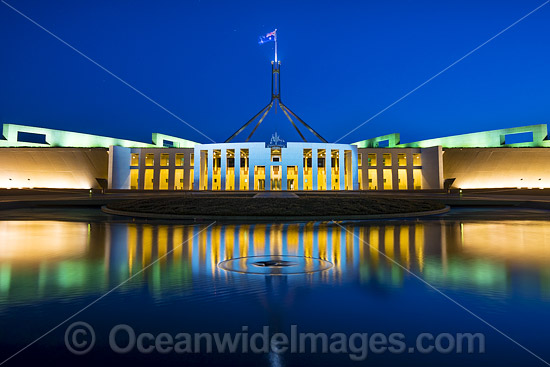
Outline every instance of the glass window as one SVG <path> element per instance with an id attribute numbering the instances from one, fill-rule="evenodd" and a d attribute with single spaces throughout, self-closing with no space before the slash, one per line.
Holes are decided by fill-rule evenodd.
<path id="1" fill-rule="evenodd" d="M 324 149 L 320 149 L 316 152 L 318 152 L 318 168 L 324 168 L 325 166 L 326 154 L 326 150 Z"/>
<path id="2" fill-rule="evenodd" d="M 168 190 L 169 176 L 169 170 L 167 169 L 162 169 L 160 170 L 159 183 L 159 189 L 162 190 Z"/>
<path id="3" fill-rule="evenodd" d="M 298 171 L 297 166 L 287 166 L 287 190 L 297 190 L 298 188 Z"/>
<path id="4" fill-rule="evenodd" d="M 227 169 L 236 167 L 235 166 L 235 150 L 233 149 L 227 149 L 226 152 L 226 167 Z"/>
<path id="5" fill-rule="evenodd" d="M 376 153 L 369 153 L 368 156 L 368 165 L 371 166 L 376 166 L 377 164 L 377 157 Z"/>
<path id="6" fill-rule="evenodd" d="M 377 184 L 378 186 L 377 171 L 376 169 L 368 169 L 368 180 L 369 184 L 368 189 L 371 190 L 376 190 L 378 189 Z"/>
<path id="7" fill-rule="evenodd" d="M 399 153 L 398 156 L 398 165 L 401 166 L 406 166 L 406 154 L 404 153 Z"/>
<path id="8" fill-rule="evenodd" d="M 147 190 L 152 190 L 154 186 L 154 170 L 152 169 L 147 169 L 145 170 L 144 185 L 144 189 Z"/>
<path id="9" fill-rule="evenodd" d="M 360 153 L 358 153 L 358 166 L 361 167 L 362 165 L 362 154 Z"/>
<path id="10" fill-rule="evenodd" d="M 130 188 L 136 190 L 134 189 L 138 189 L 139 170 L 137 169 L 133 169 L 131 170 L 130 183 Z"/>
<path id="11" fill-rule="evenodd" d="M 405 169 L 398 169 L 398 182 L 399 190 L 407 190 L 408 186 L 407 170 Z"/>
<path id="12" fill-rule="evenodd" d="M 265 166 L 255 166 L 254 173 L 254 181 L 255 179 L 254 185 L 254 189 L 257 190 L 261 190 L 259 191 L 265 190 Z"/>
<path id="13" fill-rule="evenodd" d="M 176 169 L 175 172 L 174 189 L 177 190 L 183 190 L 184 186 L 184 170 L 182 169 Z"/>
<path id="14" fill-rule="evenodd" d="M 139 153 L 132 153 L 131 156 L 131 166 L 139 166 Z"/>
<path id="15" fill-rule="evenodd" d="M 191 153 L 190 156 L 190 166 L 194 166 L 194 153 Z"/>
<path id="16" fill-rule="evenodd" d="M 393 189 L 392 174 L 392 170 L 390 169 L 384 169 L 383 172 L 383 186 L 384 190 L 391 190 Z"/>
<path id="17" fill-rule="evenodd" d="M 304 168 L 311 168 L 312 166 L 312 149 L 303 149 L 303 157 L 304 161 L 303 164 Z"/>
<path id="18" fill-rule="evenodd" d="M 413 185 L 415 190 L 419 190 L 422 189 L 422 173 L 421 169 L 413 169 Z"/>
<path id="19" fill-rule="evenodd" d="M 389 153 L 384 153 L 383 156 L 383 165 L 386 166 L 391 166 L 392 164 L 391 154 Z"/>
<path id="20" fill-rule="evenodd" d="M 271 151 L 271 162 L 280 162 L 281 160 L 281 149 L 279 148 L 272 148 Z"/>
<path id="21" fill-rule="evenodd" d="M 160 156 L 160 165 L 163 166 L 169 166 L 169 154 L 167 153 L 161 153 Z"/>
<path id="22" fill-rule="evenodd" d="M 413 165 L 416 166 L 421 166 L 421 155 L 420 153 L 416 153 L 414 154 L 413 155 Z"/>
<path id="23" fill-rule="evenodd" d="M 145 159 L 145 165 L 148 166 L 154 166 L 154 154 L 152 153 L 147 153 Z"/>
<path id="24" fill-rule="evenodd" d="M 182 153 L 176 153 L 175 158 L 175 165 L 178 166 L 184 166 L 184 154 Z"/>

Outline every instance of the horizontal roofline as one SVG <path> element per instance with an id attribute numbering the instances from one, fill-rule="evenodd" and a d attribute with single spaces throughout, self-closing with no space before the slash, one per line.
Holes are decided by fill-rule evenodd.
<path id="1" fill-rule="evenodd" d="M 179 148 L 193 148 L 197 143 L 192 141 L 159 133 L 152 133 L 152 143 L 147 143 L 129 140 L 75 132 L 22 125 L 5 123 L 3 126 L 3 132 L 4 140 L 0 140 L 0 147 L 84 147 L 88 148 L 99 147 L 107 148 L 112 145 L 133 148 L 160 148 L 169 146 Z M 31 134 L 43 137 L 45 143 L 19 141 L 19 133 Z"/>
<path id="2" fill-rule="evenodd" d="M 400 133 L 389 134 L 353 143 L 359 148 L 375 148 L 379 147 L 398 148 L 424 148 L 436 146 L 441 146 L 444 148 L 466 148 L 470 147 L 475 148 L 508 147 L 550 147 L 550 140 L 547 139 L 547 124 L 537 124 L 517 127 L 493 130 L 463 134 L 430 139 L 407 143 L 400 143 Z M 527 141 L 512 143 L 506 143 L 512 134 L 531 133 L 532 135 Z"/>

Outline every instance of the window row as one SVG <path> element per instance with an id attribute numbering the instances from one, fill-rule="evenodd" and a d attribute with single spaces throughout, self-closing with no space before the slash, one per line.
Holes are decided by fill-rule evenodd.
<path id="1" fill-rule="evenodd" d="M 379 189 L 388 190 L 418 190 L 422 189 L 422 169 L 412 169 L 412 177 L 408 178 L 409 172 L 405 169 L 397 169 L 397 177 L 396 186 L 394 183 L 393 173 L 391 169 L 382 169 L 382 177 L 377 176 L 379 173 L 377 169 L 367 169 L 368 181 L 368 185 L 363 185 L 362 169 L 358 169 L 359 187 L 360 190 L 381 190 Z"/>
<path id="2" fill-rule="evenodd" d="M 382 153 L 382 166 L 392 166 L 392 153 Z M 377 166 L 377 153 L 367 153 L 367 160 L 368 158 L 367 165 L 373 167 Z M 397 153 L 397 160 L 398 166 L 403 166 L 403 167 L 407 165 L 407 153 Z M 421 166 L 421 153 L 412 153 L 412 166 Z M 362 155 L 360 152 L 358 155 L 358 166 L 361 167 L 362 165 Z"/>
<path id="3" fill-rule="evenodd" d="M 145 166 L 155 166 L 155 153 L 145 153 Z M 170 153 L 160 153 L 160 166 L 170 166 Z M 184 153 L 175 153 L 175 166 L 184 166 Z M 139 159 L 140 153 L 131 153 L 131 159 L 130 166 L 136 167 L 139 166 Z M 190 165 L 193 166 L 194 162 L 194 154 L 190 154 Z"/>
<path id="4" fill-rule="evenodd" d="M 300 170 L 298 166 L 253 166 L 253 175 L 249 177 L 249 171 L 247 167 L 242 167 L 236 172 L 234 167 L 226 167 L 225 177 L 222 171 L 214 167 L 211 178 L 208 177 L 208 170 L 206 165 L 201 165 L 201 171 L 199 181 L 200 189 L 204 190 L 208 190 L 208 183 L 210 178 L 212 185 L 211 190 L 234 190 L 238 187 L 241 190 L 266 190 L 266 186 L 271 190 L 327 190 L 327 184 L 333 190 L 352 190 L 352 182 L 351 171 L 345 171 L 344 177 L 344 181 L 340 183 L 340 172 L 338 167 L 331 167 L 329 182 L 327 183 L 327 172 L 325 167 L 317 167 L 317 182 L 314 186 L 314 174 L 311 168 L 304 167 L 300 179 Z M 283 171 L 286 171 L 286 177 L 283 183 Z M 265 183 L 269 181 L 269 186 Z"/>
<path id="5" fill-rule="evenodd" d="M 146 169 L 142 171 L 143 189 L 148 190 L 158 189 L 161 190 L 176 190 L 193 189 L 193 169 L 189 169 L 189 180 L 186 186 L 184 182 L 184 169 L 175 169 L 172 174 L 174 175 L 173 182 L 173 187 L 169 187 L 170 170 L 166 169 L 160 169 L 158 177 L 158 186 L 155 182 L 155 169 Z M 130 169 L 130 189 L 139 189 L 140 174 L 139 169 Z"/>

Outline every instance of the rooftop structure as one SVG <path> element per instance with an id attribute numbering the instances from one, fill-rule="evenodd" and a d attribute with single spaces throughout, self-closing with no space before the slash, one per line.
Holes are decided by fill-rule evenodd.
<path id="1" fill-rule="evenodd" d="M 507 147 L 550 147 L 550 140 L 548 140 L 547 124 L 539 124 L 526 126 L 494 130 L 464 134 L 431 139 L 408 143 L 400 143 L 400 133 L 395 133 L 368 139 L 354 143 L 359 148 L 375 148 L 379 147 L 398 148 L 424 148 L 436 146 L 441 146 L 444 148 L 484 148 Z"/>
<path id="2" fill-rule="evenodd" d="M 159 133 L 152 133 L 152 143 L 147 143 L 115 138 L 88 134 L 22 125 L 12 124 L 3 124 L 3 134 L 4 140 L 0 140 L 0 147 L 77 147 L 94 148 L 98 147 L 107 148 L 110 146 L 119 146 L 133 148 L 154 148 L 163 147 L 192 148 L 196 143 L 192 141 Z"/>
<path id="3" fill-rule="evenodd" d="M 523 187 L 550 187 L 550 171 L 546 165 L 550 160 L 550 145 L 547 139 L 547 126 L 543 124 L 473 133 L 401 144 L 399 134 L 391 134 L 366 140 L 353 144 L 337 144 L 305 142 L 285 142 L 276 134 L 270 142 L 253 142 L 202 144 L 162 134 L 153 134 L 152 143 L 148 143 L 58 130 L 11 124 L 3 124 L 4 140 L 0 140 L 0 188 L 46 187 L 51 188 L 89 188 L 155 190 L 405 190 L 440 189 L 447 187 L 472 188 Z"/>

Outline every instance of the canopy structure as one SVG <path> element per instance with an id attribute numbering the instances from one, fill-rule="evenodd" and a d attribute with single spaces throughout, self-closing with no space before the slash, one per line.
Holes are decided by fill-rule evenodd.
<path id="1" fill-rule="evenodd" d="M 292 116 L 320 140 L 325 143 L 328 142 L 310 126 L 306 123 L 283 103 L 281 99 L 280 86 L 280 80 L 281 66 L 280 61 L 275 62 L 271 61 L 272 69 L 271 98 L 271 101 L 262 109 L 225 141 L 225 143 L 229 143 L 238 135 L 252 123 L 257 120 L 257 122 L 252 131 L 245 141 L 248 142 L 274 105 L 276 103 L 278 104 L 285 115 L 296 130 L 304 142 L 308 142 L 293 119 Z"/>

